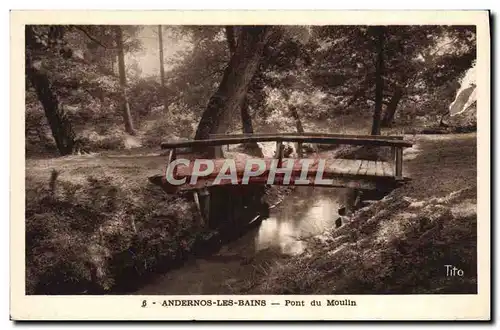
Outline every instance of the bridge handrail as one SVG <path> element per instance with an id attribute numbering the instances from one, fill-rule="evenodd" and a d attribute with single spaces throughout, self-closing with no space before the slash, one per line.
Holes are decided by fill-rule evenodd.
<path id="1" fill-rule="evenodd" d="M 276 136 L 280 135 L 281 136 L 310 136 L 333 137 L 350 137 L 372 139 L 380 139 L 380 138 L 392 140 L 403 140 L 405 136 L 385 135 L 355 135 L 337 134 L 329 133 L 307 132 L 302 133 L 257 133 L 249 134 L 251 133 L 237 134 L 210 134 L 210 139 L 214 138 L 235 137 L 235 138 L 240 137 L 254 136 L 259 137 Z"/>
<path id="2" fill-rule="evenodd" d="M 360 145 L 377 146 L 386 146 L 403 148 L 408 147 L 412 147 L 413 143 L 403 140 L 379 137 L 377 138 L 362 138 L 355 136 L 352 137 L 347 135 L 339 136 L 291 134 L 271 134 L 269 135 L 252 135 L 237 137 L 225 137 L 210 139 L 173 142 L 167 142 L 161 143 L 161 149 L 167 149 L 184 148 L 189 147 L 218 146 L 230 144 L 236 144 L 254 142 L 295 142 L 308 143 L 331 144 Z"/>

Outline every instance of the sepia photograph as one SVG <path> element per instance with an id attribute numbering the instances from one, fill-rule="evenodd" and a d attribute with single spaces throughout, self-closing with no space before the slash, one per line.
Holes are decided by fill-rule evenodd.
<path id="1" fill-rule="evenodd" d="M 489 118 L 489 86 L 481 75 L 489 75 L 489 61 L 479 62 L 478 24 L 413 23 L 303 24 L 201 24 L 153 23 L 67 24 L 67 20 L 50 24 L 22 24 L 23 70 L 18 76 L 23 85 L 24 165 L 23 218 L 23 251 L 24 296 L 128 297 L 138 310 L 165 307 L 253 306 L 271 308 L 326 306 L 330 308 L 360 308 L 359 296 L 478 296 L 478 286 L 490 284 L 479 282 L 480 242 L 489 242 L 489 229 L 478 239 L 478 223 L 489 226 L 489 217 L 478 218 L 478 131 L 478 117 Z M 483 44 L 489 55 L 489 36 L 482 35 Z M 489 130 L 482 143 L 489 154 Z M 484 255 L 489 266 L 489 245 Z M 488 24 L 488 13 L 479 16 Z"/>

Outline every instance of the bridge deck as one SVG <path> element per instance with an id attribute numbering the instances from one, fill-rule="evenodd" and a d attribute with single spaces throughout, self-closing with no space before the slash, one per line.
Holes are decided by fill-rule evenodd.
<path id="1" fill-rule="evenodd" d="M 267 184 L 272 162 L 281 161 L 280 167 L 288 167 L 289 162 L 293 162 L 290 183 L 284 182 L 285 174 L 278 174 L 270 184 L 311 185 L 376 189 L 382 185 L 397 183 L 406 180 L 403 176 L 403 148 L 411 147 L 412 143 L 404 140 L 402 136 L 374 136 L 308 133 L 298 134 L 286 133 L 277 134 L 227 135 L 217 135 L 210 139 L 202 140 L 167 142 L 161 144 L 162 149 L 170 149 L 169 153 L 168 164 L 181 157 L 191 159 L 209 158 L 213 160 L 215 169 L 208 176 L 192 177 L 194 161 L 187 165 L 177 165 L 174 177 L 178 179 L 187 178 L 186 183 L 179 185 L 174 185 L 163 176 L 160 183 L 166 191 L 173 191 L 199 189 L 214 185 L 241 184 L 245 168 L 249 155 L 240 154 L 234 155 L 237 179 L 228 179 L 216 180 L 226 159 L 222 150 L 222 145 L 237 144 L 252 142 L 276 142 L 276 153 L 274 158 L 264 158 L 265 170 L 261 175 L 250 177 L 249 183 L 262 184 Z M 305 143 L 366 146 L 371 147 L 389 147 L 393 150 L 390 162 L 363 160 L 307 158 L 289 159 L 284 158 L 284 142 L 298 142 L 298 152 L 299 158 L 303 156 L 301 145 Z M 306 159 L 312 162 L 307 169 L 307 176 L 303 172 L 303 163 Z M 322 178 L 329 181 L 314 180 L 318 178 Z M 253 170 L 257 169 L 257 164 Z"/>
<path id="2" fill-rule="evenodd" d="M 387 162 L 363 160 L 339 159 L 334 159 L 326 160 L 323 173 L 321 178 L 326 179 L 334 179 L 332 184 L 321 184 L 314 182 L 319 170 L 320 158 L 313 159 L 309 158 L 312 162 L 307 168 L 307 176 L 308 184 L 300 183 L 295 182 L 300 178 L 302 170 L 302 159 L 289 159 L 284 159 L 281 168 L 286 167 L 289 161 L 293 162 L 293 168 L 291 172 L 291 176 L 290 185 L 343 186 L 354 186 L 362 188 L 365 186 L 373 186 L 373 182 L 390 181 L 395 181 L 393 164 Z M 168 186 L 169 190 L 175 190 L 177 191 L 197 189 L 214 185 L 214 181 L 221 170 L 223 163 L 228 159 L 214 159 L 215 168 L 211 175 L 202 177 L 198 177 L 195 184 L 191 184 L 191 180 L 193 171 L 193 163 L 187 165 L 177 165 L 175 178 L 179 179 L 186 178 L 186 183 L 178 186 L 174 186 L 163 180 L 163 185 Z M 267 168 L 261 175 L 254 177 L 250 177 L 249 183 L 265 184 L 269 176 L 270 169 L 273 158 L 263 158 Z M 235 162 L 238 184 L 241 184 L 247 157 L 241 155 L 237 155 L 234 159 Z M 284 175 L 277 173 L 272 184 L 282 185 Z M 230 179 L 223 179 L 215 185 L 225 185 L 234 184 Z M 252 167 L 255 171 L 256 166 Z"/>

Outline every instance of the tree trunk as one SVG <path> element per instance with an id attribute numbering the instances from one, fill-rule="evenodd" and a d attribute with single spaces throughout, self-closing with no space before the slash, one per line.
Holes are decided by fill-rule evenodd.
<path id="1" fill-rule="evenodd" d="M 249 106 L 246 94 L 240 108 L 241 112 L 242 126 L 243 133 L 249 134 L 253 134 L 254 130 L 253 129 L 252 120 L 248 110 Z M 233 56 L 236 50 L 237 45 L 237 41 L 235 35 L 233 26 L 226 26 L 225 29 L 229 52 L 230 52 L 230 56 Z"/>
<path id="2" fill-rule="evenodd" d="M 375 107 L 371 132 L 371 135 L 380 135 L 380 128 L 383 99 L 383 51 L 384 31 L 384 27 L 380 26 L 374 27 L 376 34 L 376 56 L 375 83 Z"/>
<path id="3" fill-rule="evenodd" d="M 304 130 L 299 114 L 295 105 L 289 105 L 289 111 L 295 122 L 295 126 L 298 134 L 304 134 Z M 296 143 L 295 146 L 296 151 L 300 157 L 301 154 L 302 156 L 302 143 Z M 289 103 L 290 96 L 288 92 L 284 90 L 284 97 L 287 103 Z M 312 151 L 313 149 L 316 153 L 318 151 L 316 143 L 311 145 Z"/>
<path id="4" fill-rule="evenodd" d="M 397 86 L 392 97 L 387 107 L 381 122 L 381 126 L 384 127 L 391 127 L 399 103 L 403 95 L 403 89 Z"/>
<path id="5" fill-rule="evenodd" d="M 164 63 L 163 42 L 162 30 L 162 26 L 158 25 L 159 47 L 160 72 L 161 93 L 164 106 L 164 112 L 166 115 L 168 107 L 165 86 L 165 80 Z"/>
<path id="6" fill-rule="evenodd" d="M 125 128 L 126 132 L 131 135 L 135 135 L 135 131 L 133 125 L 133 121 L 131 116 L 129 103 L 128 101 L 126 89 L 127 89 L 127 85 L 124 56 L 123 37 L 121 26 L 116 26 L 114 27 L 116 38 L 117 47 L 118 53 L 118 60 L 119 78 L 122 97 L 122 112 L 124 120 Z"/>
<path id="7" fill-rule="evenodd" d="M 236 39 L 233 26 L 227 26 L 225 27 L 226 37 L 226 41 L 227 39 L 229 51 L 231 56 L 235 53 L 236 49 L 237 42 Z"/>
<path id="8" fill-rule="evenodd" d="M 38 70 L 34 66 L 28 54 L 26 60 L 26 74 L 31 84 L 34 88 L 37 94 L 38 98 L 44 109 L 45 114 L 52 132 L 53 137 L 60 154 L 64 156 L 72 153 L 75 145 L 75 136 L 70 121 L 65 115 L 64 111 L 60 108 L 57 97 L 52 90 L 47 75 Z"/>
<path id="9" fill-rule="evenodd" d="M 252 119 L 249 113 L 249 106 L 247 97 L 245 97 L 241 106 L 241 110 L 242 128 L 244 134 L 253 134 L 254 132 L 252 123 Z M 257 142 L 249 142 L 244 144 L 244 149 L 248 152 L 257 157 L 264 157 L 263 153 L 260 147 Z"/>
<path id="10" fill-rule="evenodd" d="M 254 134 L 252 119 L 249 112 L 249 106 L 248 97 L 246 94 L 240 107 L 242 126 L 242 130 L 244 134 Z M 226 26 L 225 29 L 229 52 L 232 57 L 236 51 L 237 41 L 233 26 Z M 249 142 L 244 145 L 244 148 L 249 151 L 254 153 L 256 156 L 263 157 L 262 151 L 257 143 L 258 142 Z"/>
<path id="11" fill-rule="evenodd" d="M 257 68 L 268 36 L 270 31 L 270 27 L 253 27 L 249 26 L 242 28 L 239 41 L 228 65 L 225 70 L 222 80 L 217 90 L 209 101 L 207 107 L 202 116 L 195 135 L 195 139 L 208 139 L 210 134 L 225 132 L 232 116 L 237 108 L 241 106 L 251 80 Z"/>
<path id="12" fill-rule="evenodd" d="M 248 99 L 245 97 L 241 106 L 241 110 L 242 126 L 243 133 L 249 134 L 253 134 L 254 133 L 251 116 L 250 115 L 248 109 L 249 105 L 248 103 Z"/>
<path id="13" fill-rule="evenodd" d="M 291 105 L 289 109 L 290 109 L 291 114 L 295 121 L 296 125 L 297 132 L 302 134 L 304 131 L 299 115 L 295 106 Z"/>

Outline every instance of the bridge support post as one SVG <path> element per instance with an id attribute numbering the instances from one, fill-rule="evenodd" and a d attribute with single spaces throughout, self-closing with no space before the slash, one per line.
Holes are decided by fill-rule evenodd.
<path id="1" fill-rule="evenodd" d="M 402 175 L 403 169 L 402 167 L 403 163 L 403 150 L 401 147 L 397 147 L 395 151 L 395 178 L 398 179 L 402 179 L 403 177 L 403 173 Z"/>
<path id="2" fill-rule="evenodd" d="M 199 213 L 201 221 L 201 225 L 204 227 L 209 224 L 210 212 L 210 194 L 207 188 L 204 188 L 193 192 L 193 197 Z"/>

